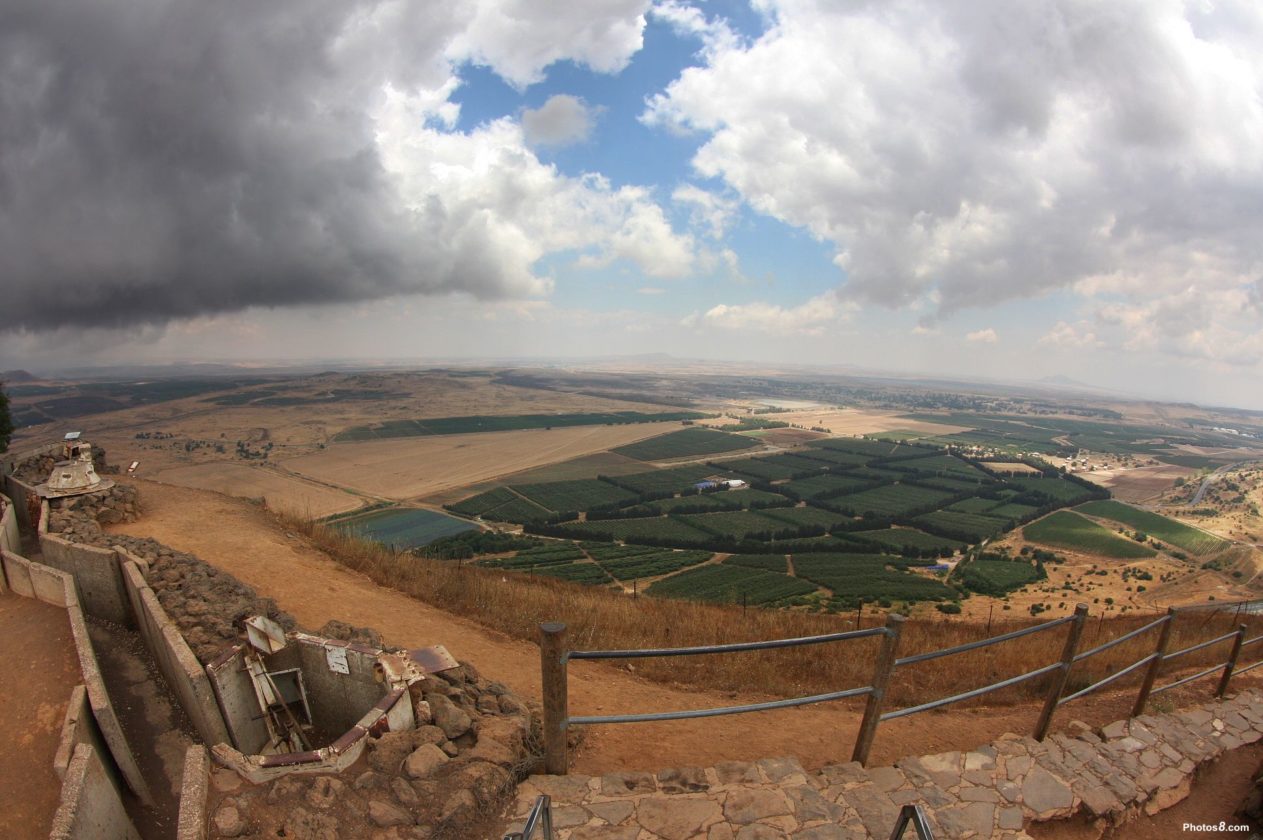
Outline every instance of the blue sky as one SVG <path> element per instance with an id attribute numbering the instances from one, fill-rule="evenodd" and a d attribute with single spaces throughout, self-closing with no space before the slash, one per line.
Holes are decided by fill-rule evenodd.
<path id="1" fill-rule="evenodd" d="M 162 15 L 140 14 L 139 0 L 102 0 L 78 26 L 37 0 L 22 0 L 21 36 L 0 45 L 23 97 L 0 99 L 0 124 L 19 127 L 0 149 L 0 274 L 14 293 L 0 332 L 0 355 L 18 366 L 211 359 L 556 357 L 643 353 L 1026 380 L 1061 374 L 1125 393 L 1263 407 L 1263 152 L 1263 7 L 1246 0 L 1201 5 L 1143 0 L 1069 7 L 1051 0 L 944 5 L 927 0 L 841 5 L 802 0 L 596 0 L 584 4 L 354 0 L 313 9 L 301 0 L 278 0 L 256 10 L 159 0 Z"/>

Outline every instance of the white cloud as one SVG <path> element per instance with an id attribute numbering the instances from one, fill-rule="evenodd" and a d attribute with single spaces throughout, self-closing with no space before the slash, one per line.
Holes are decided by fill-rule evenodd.
<path id="1" fill-rule="evenodd" d="M 653 296 L 665 294 L 666 290 L 660 287 L 645 286 L 637 289 L 637 293 L 644 295 L 649 295 Z"/>
<path id="2" fill-rule="evenodd" d="M 789 308 L 765 302 L 732 305 L 720 304 L 699 315 L 695 313 L 685 318 L 681 323 L 686 327 L 706 326 L 735 331 L 751 331 L 791 335 L 821 335 L 827 326 L 842 322 L 853 310 L 853 306 L 839 301 L 833 293 L 826 293 L 813 298 L 798 306 Z"/>
<path id="3" fill-rule="evenodd" d="M 822 3 L 815 0 L 762 0 L 771 26 L 754 43 L 711 37 L 701 66 L 687 69 L 645 108 L 646 123 L 703 135 L 692 164 L 703 177 L 718 178 L 754 209 L 809 231 L 836 247 L 835 263 L 847 273 L 843 295 L 896 307 L 934 299 L 939 315 L 1070 287 L 1085 292 L 1122 294 L 1133 307 L 1182 289 L 1189 278 L 1214 293 L 1250 290 L 1263 272 L 1263 213 L 1257 200 L 1263 185 L 1263 6 L 1249 0 L 1196 4 L 1165 0 L 1126 0 L 1106 5 L 1039 0 L 1018 5 L 997 0 L 952 5 L 921 0 L 892 3 Z M 699 34 L 710 24 L 686 7 L 668 3 L 653 12 Z M 1217 307 L 1201 306 L 1195 312 L 1209 319 L 1225 316 Z M 1199 329 L 1212 335 L 1225 323 L 1205 319 Z"/>
<path id="4" fill-rule="evenodd" d="M 1046 334 L 1039 339 L 1038 344 L 1048 346 L 1068 348 L 1095 348 L 1103 345 L 1091 328 L 1090 324 L 1083 322 L 1073 325 L 1063 320 L 1057 322 Z"/>
<path id="5" fill-rule="evenodd" d="M 966 341 L 971 343 L 992 344 L 997 343 L 998 339 L 996 331 L 992 328 L 987 328 L 966 333 Z"/>
<path id="6" fill-rule="evenodd" d="M 719 195 L 701 188 L 693 184 L 682 184 L 672 192 L 672 201 L 688 207 L 693 226 L 706 228 L 712 237 L 721 238 L 736 216 L 740 204 L 733 198 Z"/>
<path id="7" fill-rule="evenodd" d="M 594 113 L 580 98 L 563 94 L 551 96 L 539 109 L 527 109 L 523 111 L 521 119 L 525 140 L 530 146 L 545 146 L 560 147 L 587 140 L 593 127 Z"/>

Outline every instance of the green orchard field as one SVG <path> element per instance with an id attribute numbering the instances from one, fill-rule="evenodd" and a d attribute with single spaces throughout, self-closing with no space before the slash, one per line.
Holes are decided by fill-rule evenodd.
<path id="1" fill-rule="evenodd" d="M 1144 511 L 1114 500 L 1092 501 L 1079 506 L 1075 510 L 1089 515 L 1110 520 L 1129 526 L 1157 539 L 1198 555 L 1210 553 L 1227 548 L 1229 543 L 1213 535 L 1152 512 Z"/>
<path id="2" fill-rule="evenodd" d="M 1022 528 L 1023 534 L 1028 541 L 1065 549 L 1120 559 L 1135 559 L 1151 557 L 1157 554 L 1154 550 L 1129 539 L 1122 537 L 1078 514 L 1063 509 Z"/>

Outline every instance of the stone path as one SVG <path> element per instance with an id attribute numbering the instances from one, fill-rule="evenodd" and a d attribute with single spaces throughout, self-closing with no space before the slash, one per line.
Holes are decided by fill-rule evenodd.
<path id="1" fill-rule="evenodd" d="M 969 753 L 954 752 L 901 759 L 895 766 L 865 769 L 852 762 L 808 772 L 793 758 L 721 763 L 713 767 L 668 769 L 657 773 L 624 773 L 601 776 L 533 776 L 521 785 L 504 830 L 517 831 L 539 793 L 551 795 L 557 840 L 733 840 L 888 838 L 903 803 L 920 803 L 941 838 L 1028 838 L 1023 827 L 1033 822 L 1067 817 L 1081 810 L 1105 822 L 1119 825 L 1141 810 L 1153 815 L 1188 796 L 1195 768 L 1225 751 L 1263 738 L 1263 692 L 1250 689 L 1228 700 L 1183 713 L 1139 717 L 1094 730 L 1076 721 L 1042 743 L 1010 733 Z"/>

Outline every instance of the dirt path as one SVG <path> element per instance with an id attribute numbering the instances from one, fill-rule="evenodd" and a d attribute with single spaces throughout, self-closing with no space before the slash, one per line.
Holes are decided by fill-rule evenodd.
<path id="1" fill-rule="evenodd" d="M 145 514 L 139 522 L 110 528 L 115 532 L 149 536 L 226 570 L 277 602 L 307 628 L 318 628 L 331 618 L 379 629 L 387 643 L 411 648 L 442 643 L 459 659 L 472 661 L 487 677 L 502 681 L 524 697 L 539 701 L 540 689 L 538 648 L 384 587 L 342 567 L 295 534 L 286 534 L 262 511 L 242 501 L 213 493 L 138 481 Z M 630 769 L 650 770 L 673 766 L 706 766 L 725 760 L 794 755 L 810 768 L 848 760 L 859 717 L 859 706 L 826 704 L 790 710 L 687 721 L 590 728 L 575 760 L 576 771 L 591 774 Z M 1038 710 L 1030 706 L 971 709 L 906 717 L 881 727 L 874 750 L 873 761 L 886 764 L 901 756 L 971 748 L 1008 731 L 1029 732 Z M 666 686 L 640 679 L 625 669 L 580 661 L 570 668 L 570 710 L 573 715 L 714 707 L 771 698 Z M 1126 717 L 1128 698 L 1105 696 L 1066 713 L 1096 725 Z"/>
<path id="2" fill-rule="evenodd" d="M 61 783 L 52 766 L 71 689 L 82 680 L 65 610 L 9 593 L 0 596 L 0 675 L 0 756 L 0 835 L 4 837 L 46 837 L 59 802 Z"/>

